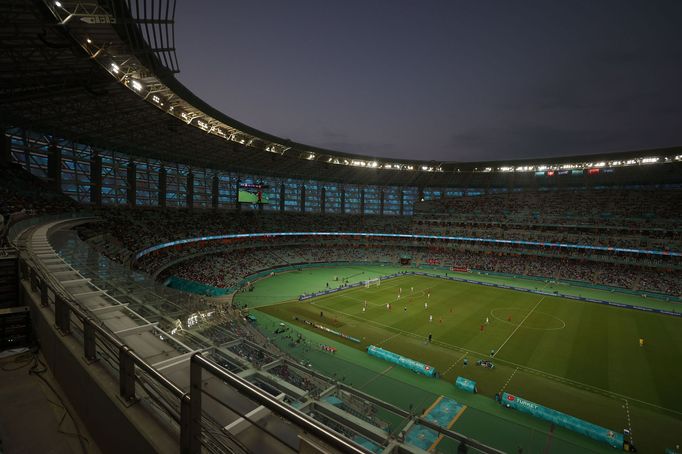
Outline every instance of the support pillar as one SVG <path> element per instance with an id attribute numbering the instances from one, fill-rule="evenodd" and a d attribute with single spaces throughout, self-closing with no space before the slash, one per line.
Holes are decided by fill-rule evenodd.
<path id="1" fill-rule="evenodd" d="M 55 143 L 49 144 L 48 151 L 47 176 L 50 182 L 52 189 L 58 192 L 61 192 L 61 149 Z"/>
<path id="2" fill-rule="evenodd" d="M 285 210 L 285 196 L 286 192 L 285 191 L 285 186 L 283 182 L 280 187 L 280 212 L 284 212 Z"/>
<path id="3" fill-rule="evenodd" d="M 3 133 L 0 137 L 0 164 L 5 165 L 11 163 L 11 138 Z"/>
<path id="4" fill-rule="evenodd" d="M 305 205 L 306 193 L 306 189 L 304 185 L 301 186 L 300 201 L 300 210 L 301 212 L 305 212 Z"/>
<path id="5" fill-rule="evenodd" d="M 167 172 L 164 166 L 159 170 L 158 185 L 158 203 L 159 207 L 166 208 L 167 179 Z"/>
<path id="6" fill-rule="evenodd" d="M 212 179 L 212 194 L 211 205 L 213 209 L 217 209 L 218 208 L 219 200 L 219 178 L 217 174 L 214 174 L 213 178 Z"/>
<path id="7" fill-rule="evenodd" d="M 401 216 L 404 215 L 404 209 L 405 197 L 405 193 L 402 189 L 400 192 L 400 205 L 399 212 Z"/>
<path id="8" fill-rule="evenodd" d="M 384 208 L 385 194 L 383 188 L 380 191 L 380 215 L 383 216 L 384 214 Z"/>
<path id="9" fill-rule="evenodd" d="M 102 204 L 102 175 L 101 171 L 102 167 L 102 157 L 96 152 L 91 155 L 90 170 L 90 203 L 95 206 L 100 207 Z"/>
<path id="10" fill-rule="evenodd" d="M 136 166 L 134 161 L 129 161 L 127 169 L 127 202 L 129 207 L 135 207 L 136 203 Z"/>
<path id="11" fill-rule="evenodd" d="M 326 188 L 322 187 L 320 195 L 320 209 L 322 214 L 325 214 L 326 210 Z"/>
<path id="12" fill-rule="evenodd" d="M 340 210 L 342 214 L 345 214 L 346 213 L 345 206 L 346 199 L 345 188 L 342 188 L 341 191 Z"/>
<path id="13" fill-rule="evenodd" d="M 236 210 L 239 211 L 241 210 L 241 203 L 239 203 L 239 190 L 241 182 L 241 179 L 237 179 L 236 181 L 235 196 L 234 201 Z"/>
<path id="14" fill-rule="evenodd" d="M 188 209 L 193 209 L 194 189 L 194 174 L 190 171 L 187 176 L 186 185 L 186 205 Z"/>
<path id="15" fill-rule="evenodd" d="M 363 187 L 360 191 L 360 212 L 361 216 L 364 216 L 365 212 L 365 190 Z"/>

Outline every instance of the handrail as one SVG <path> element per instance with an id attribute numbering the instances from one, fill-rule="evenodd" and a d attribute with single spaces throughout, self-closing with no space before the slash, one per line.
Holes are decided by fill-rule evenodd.
<path id="1" fill-rule="evenodd" d="M 203 451 L 209 432 L 204 425 L 202 408 L 202 371 L 210 373 L 253 402 L 262 406 L 322 442 L 344 453 L 366 454 L 371 451 L 297 409 L 278 400 L 249 381 L 225 369 L 199 352 L 190 355 L 190 389 L 186 392 L 166 377 L 97 320 L 78 302 L 50 271 L 39 254 L 30 247 L 20 250 L 20 275 L 22 279 L 28 278 L 32 291 L 39 293 L 41 306 L 46 307 L 54 306 L 54 321 L 56 328 L 67 336 L 73 327 L 79 328 L 76 318 L 81 323 L 83 334 L 82 346 L 85 359 L 93 363 L 101 354 L 97 354 L 98 345 L 108 351 L 107 355 L 117 361 L 118 371 L 119 396 L 130 403 L 137 401 L 136 386 L 141 386 L 148 397 L 155 400 L 161 398 L 161 409 L 179 425 L 179 442 L 180 452 L 189 454 Z M 485 452 L 498 454 L 498 451 L 450 430 L 434 427 L 437 431 L 450 438 L 468 443 Z M 404 415 L 403 411 L 387 404 L 388 409 Z M 78 270 L 67 264 L 70 269 L 79 274 Z M 171 394 L 161 393 L 162 387 Z M 147 388 L 144 384 L 159 385 Z M 136 369 L 147 377 L 142 378 Z M 49 299 L 48 295 L 54 295 L 54 300 Z M 426 420 L 424 425 L 431 427 Z"/>
<path id="2" fill-rule="evenodd" d="M 228 371 L 211 361 L 205 358 L 198 352 L 191 356 L 191 367 L 199 367 L 224 381 L 241 393 L 245 395 L 277 414 L 299 426 L 321 440 L 344 452 L 360 454 L 366 454 L 370 452 L 352 441 L 344 438 L 329 430 L 310 417 L 292 407 L 286 405 L 271 396 L 254 385 L 233 373 Z M 192 382 L 192 391 L 201 391 L 200 373 L 198 383 Z M 195 405 L 201 400 L 192 398 L 190 405 Z M 197 374 L 191 372 L 193 379 Z M 193 434 L 196 438 L 199 434 Z"/>

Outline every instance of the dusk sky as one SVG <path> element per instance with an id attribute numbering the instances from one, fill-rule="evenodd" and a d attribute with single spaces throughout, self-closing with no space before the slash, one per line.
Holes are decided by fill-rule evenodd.
<path id="1" fill-rule="evenodd" d="M 341 1 L 256 0 L 240 1 L 210 0 L 179 0 L 175 17 L 176 45 L 181 71 L 177 78 L 200 97 L 229 116 L 264 131 L 299 142 L 341 151 L 388 157 L 449 161 L 539 157 L 631 150 L 682 145 L 682 0 L 460 1 L 345 0 Z"/>

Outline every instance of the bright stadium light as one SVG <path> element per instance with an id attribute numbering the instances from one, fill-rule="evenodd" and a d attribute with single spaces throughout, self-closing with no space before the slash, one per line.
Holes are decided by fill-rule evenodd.
<path id="1" fill-rule="evenodd" d="M 54 2 L 54 3 L 56 7 L 60 7 L 61 9 L 62 5 L 61 2 L 57 1 Z"/>
<path id="2" fill-rule="evenodd" d="M 136 81 L 137 80 L 132 80 L 131 83 L 132 87 L 137 91 L 141 91 L 143 87 L 140 82 Z"/>
<path id="3" fill-rule="evenodd" d="M 87 38 L 86 41 L 88 44 L 92 44 L 92 40 L 89 38 Z"/>
<path id="4" fill-rule="evenodd" d="M 112 71 L 116 74 L 118 74 L 120 70 L 120 69 L 118 65 L 114 63 L 112 63 L 111 66 Z"/>

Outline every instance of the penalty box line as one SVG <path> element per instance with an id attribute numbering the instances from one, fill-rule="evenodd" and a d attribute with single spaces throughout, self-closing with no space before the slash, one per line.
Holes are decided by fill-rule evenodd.
<path id="1" fill-rule="evenodd" d="M 321 300 L 340 294 L 345 294 L 345 297 L 351 300 L 361 302 L 367 301 L 368 305 L 375 307 L 384 307 L 388 302 L 392 304 L 402 300 L 395 297 L 388 301 L 381 303 L 374 302 L 371 298 L 363 299 L 357 297 L 356 293 L 363 291 L 374 290 L 363 287 L 356 287 L 343 290 L 326 295 L 324 295 L 314 298 Z M 401 287 L 401 284 L 398 279 L 409 276 L 401 276 L 394 279 L 390 279 L 391 282 L 387 284 L 378 286 L 377 290 L 382 290 L 397 288 Z M 410 296 L 417 297 L 426 295 L 426 289 L 421 289 L 414 292 L 404 292 L 405 298 L 401 298 L 405 300 Z M 315 301 L 311 301 L 310 304 L 315 304 Z"/>

